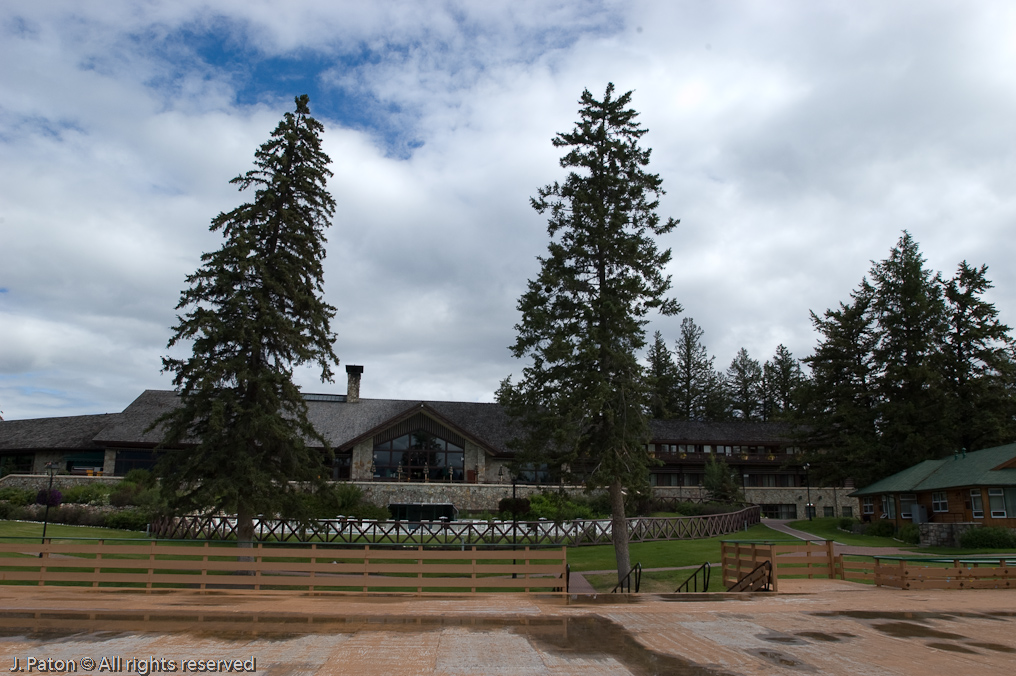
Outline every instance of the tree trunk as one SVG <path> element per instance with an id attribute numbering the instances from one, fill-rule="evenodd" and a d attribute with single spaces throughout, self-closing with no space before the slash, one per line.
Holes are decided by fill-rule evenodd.
<path id="1" fill-rule="evenodd" d="M 619 481 L 614 481 L 609 487 L 612 516 L 611 524 L 612 528 L 612 540 L 616 555 L 618 583 L 628 574 L 631 568 L 629 552 L 629 545 L 628 530 L 625 515 L 623 487 Z"/>
<path id="2" fill-rule="evenodd" d="M 253 510 L 246 505 L 240 504 L 237 509 L 237 524 L 236 528 L 238 548 L 252 548 L 254 536 Z M 254 562 L 254 556 L 245 556 L 237 558 L 239 562 Z M 253 571 L 249 570 L 244 572 L 237 571 L 241 574 L 253 575 Z"/>

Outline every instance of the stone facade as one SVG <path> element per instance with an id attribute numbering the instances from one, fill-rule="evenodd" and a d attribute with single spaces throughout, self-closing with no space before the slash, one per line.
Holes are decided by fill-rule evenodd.
<path id="1" fill-rule="evenodd" d="M 959 541 L 962 534 L 971 529 L 981 527 L 981 523 L 968 523 L 957 522 L 955 523 L 924 523 L 918 524 L 920 535 L 919 545 L 923 547 L 953 547 L 957 548 L 961 546 Z"/>
<path id="2" fill-rule="evenodd" d="M 385 506 L 394 503 L 452 503 L 459 511 L 496 511 L 500 500 L 512 495 L 511 483 L 503 484 L 489 483 L 483 484 L 385 482 L 353 482 L 362 490 L 365 498 L 378 505 Z M 548 489 L 557 490 L 557 487 L 530 485 L 516 485 L 516 493 L 518 497 L 524 498 Z M 585 495 L 585 489 L 580 486 L 571 486 L 564 489 L 569 495 Z"/>
<path id="3" fill-rule="evenodd" d="M 5 487 L 27 488 L 34 490 L 40 490 L 48 487 L 50 478 L 48 473 L 40 474 L 10 474 L 0 478 L 0 488 Z M 123 477 L 105 476 L 91 476 L 56 474 L 53 478 L 53 488 L 61 490 L 74 486 L 97 481 L 109 484 L 116 484 L 123 480 Z"/>
<path id="4" fill-rule="evenodd" d="M 806 506 L 808 499 L 808 489 L 804 487 L 780 488 L 756 487 L 748 487 L 744 490 L 747 502 L 762 505 L 796 505 L 798 518 L 802 519 L 807 517 Z M 861 514 L 858 500 L 848 496 L 849 489 L 811 487 L 810 491 L 811 499 L 817 517 L 826 516 L 826 507 L 831 507 L 835 517 L 847 516 L 843 508 L 849 507 L 849 516 L 857 517 Z M 706 498 L 706 492 L 703 487 L 665 486 L 657 486 L 653 488 L 653 496 L 683 500 L 702 500 Z"/>

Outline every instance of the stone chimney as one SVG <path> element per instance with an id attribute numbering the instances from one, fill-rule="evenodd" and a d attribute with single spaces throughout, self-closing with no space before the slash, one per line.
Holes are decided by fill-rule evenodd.
<path id="1" fill-rule="evenodd" d="M 348 365 L 345 367 L 348 382 L 346 399 L 347 403 L 354 403 L 359 401 L 360 397 L 360 383 L 361 377 L 364 367 L 359 365 Z"/>

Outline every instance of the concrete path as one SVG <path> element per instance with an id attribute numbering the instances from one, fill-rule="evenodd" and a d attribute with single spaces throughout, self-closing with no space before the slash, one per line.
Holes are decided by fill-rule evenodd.
<path id="1" fill-rule="evenodd" d="M 835 554 L 866 556 L 882 555 L 887 556 L 915 556 L 914 551 L 891 547 L 867 547 L 842 544 L 834 541 L 834 550 Z M 822 539 L 812 534 L 792 528 L 787 525 L 790 521 L 784 520 L 768 519 L 763 524 L 773 529 L 793 536 L 803 540 L 811 540 Z"/>
<path id="2" fill-rule="evenodd" d="M 687 676 L 824 675 L 932 676 L 940 674 L 1009 675 L 1016 655 L 1016 591 L 901 591 L 831 580 L 784 580 L 779 593 L 733 594 L 553 596 L 514 594 L 434 596 L 261 593 L 133 592 L 69 588 L 0 586 L 0 662 L 10 673 L 45 672 L 128 676 L 172 672 L 174 676 L 209 671 L 208 659 L 220 669 L 273 676 L 492 674 L 580 675 L 675 674 Z"/>

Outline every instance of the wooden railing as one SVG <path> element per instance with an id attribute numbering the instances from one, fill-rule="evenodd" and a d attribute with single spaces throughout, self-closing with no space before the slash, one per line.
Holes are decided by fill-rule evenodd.
<path id="1" fill-rule="evenodd" d="M 875 556 L 873 561 L 848 559 L 841 555 L 834 555 L 832 541 L 803 541 L 799 543 L 726 541 L 721 544 L 724 587 L 729 587 L 765 560 L 772 563 L 773 590 L 778 591 L 779 578 L 798 577 L 819 577 L 873 583 L 877 586 L 902 589 L 1005 589 L 1016 588 L 1016 559 L 1004 557 L 986 557 L 955 559 Z"/>
<path id="2" fill-rule="evenodd" d="M 554 549 L 480 550 L 474 547 L 451 551 L 420 547 L 379 548 L 371 547 L 340 548 L 323 545 L 274 547 L 261 544 L 246 548 L 224 543 L 182 543 L 88 540 L 54 543 L 47 539 L 46 544 L 6 542 L 0 543 L 0 584 L 22 584 L 100 588 L 175 589 L 251 591 L 344 592 L 476 592 L 480 591 L 567 592 L 568 572 L 565 548 Z"/>
<path id="3" fill-rule="evenodd" d="M 376 543 L 405 543 L 422 545 L 477 544 L 506 544 L 552 546 L 568 546 L 612 544 L 610 519 L 568 521 L 560 523 L 549 521 L 438 521 L 410 522 L 359 520 L 342 518 L 299 523 L 280 520 L 255 520 L 255 538 L 261 541 L 343 543 L 355 544 Z M 753 505 L 732 513 L 684 517 L 635 517 L 627 520 L 630 542 L 708 538 L 740 531 L 760 522 L 760 507 Z M 168 539 L 236 539 L 236 517 L 204 516 L 188 516 L 162 519 L 151 523 L 151 535 Z"/>

